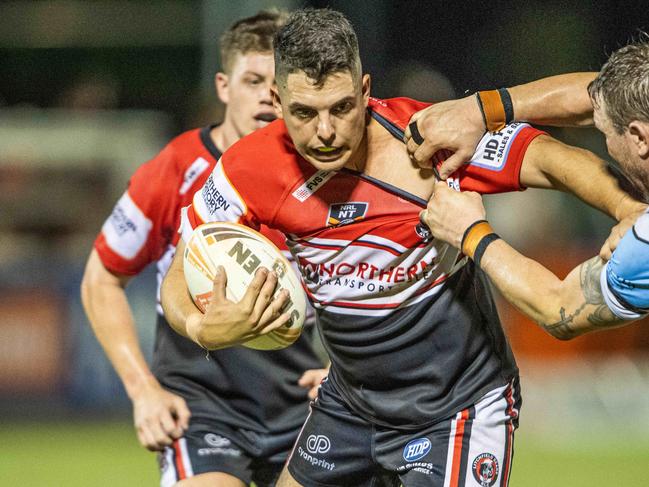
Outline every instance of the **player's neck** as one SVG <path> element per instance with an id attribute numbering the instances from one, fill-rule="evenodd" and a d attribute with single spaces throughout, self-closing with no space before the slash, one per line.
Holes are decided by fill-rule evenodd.
<path id="1" fill-rule="evenodd" d="M 373 118 L 366 130 L 366 142 L 365 163 L 363 173 L 421 198 L 429 199 L 432 189 L 432 171 L 419 169 L 409 158 L 402 141 L 396 138 L 384 127 Z"/>
<path id="2" fill-rule="evenodd" d="M 364 134 L 358 148 L 356 150 L 345 165 L 345 168 L 361 173 L 365 171 L 368 156 L 369 148 L 368 144 L 370 143 L 368 133 L 370 126 L 371 118 L 368 117 L 365 128 Z"/>
<path id="3" fill-rule="evenodd" d="M 635 197 L 642 199 L 645 203 L 649 203 L 649 174 L 644 172 L 632 181 L 634 187 L 638 190 L 639 194 Z"/>
<path id="4" fill-rule="evenodd" d="M 223 153 L 232 145 L 240 139 L 239 135 L 233 124 L 228 120 L 227 115 L 223 123 L 213 128 L 210 133 L 210 137 L 219 151 Z"/>
<path id="5" fill-rule="evenodd" d="M 350 158 L 344 167 L 350 170 L 362 173 L 365 168 L 367 156 L 367 133 L 365 133 L 359 145 L 354 154 Z"/>

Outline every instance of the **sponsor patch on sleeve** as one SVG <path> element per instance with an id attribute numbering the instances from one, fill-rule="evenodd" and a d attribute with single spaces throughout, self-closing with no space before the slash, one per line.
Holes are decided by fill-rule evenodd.
<path id="1" fill-rule="evenodd" d="M 494 133 L 487 132 L 483 137 L 477 147 L 477 149 L 469 164 L 494 171 L 501 171 L 504 167 L 510 150 L 517 136 L 524 127 L 529 127 L 529 124 L 523 123 L 513 123 L 508 125 L 501 131 Z"/>
<path id="2" fill-rule="evenodd" d="M 220 221 L 238 222 L 241 216 L 247 214 L 247 206 L 236 190 L 231 184 L 223 170 L 222 164 L 219 162 L 212 173 L 207 179 L 202 189 L 195 194 L 193 201 L 193 209 L 203 222 Z"/>
<path id="3" fill-rule="evenodd" d="M 116 253 L 122 257 L 129 260 L 134 258 L 145 245 L 153 224 L 133 201 L 128 193 L 124 193 L 115 206 L 111 214 L 102 227 L 102 232 L 109 247 Z"/>
<path id="4" fill-rule="evenodd" d="M 187 169 L 183 177 L 183 182 L 179 190 L 179 194 L 183 195 L 187 193 L 187 192 L 196 181 L 203 172 L 209 168 L 209 162 L 202 157 L 198 157 Z"/>

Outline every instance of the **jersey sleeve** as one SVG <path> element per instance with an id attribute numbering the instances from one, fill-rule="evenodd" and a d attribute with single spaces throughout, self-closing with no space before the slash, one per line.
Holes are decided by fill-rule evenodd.
<path id="1" fill-rule="evenodd" d="M 142 271 L 148 264 L 158 259 L 172 238 L 174 231 L 174 212 L 180 210 L 177 199 L 179 183 L 174 167 L 170 163 L 172 148 L 167 147 L 155 158 L 141 166 L 131 177 L 127 189 L 117 202 L 95 241 L 94 246 L 105 267 L 112 272 L 124 275 L 135 275 Z"/>
<path id="2" fill-rule="evenodd" d="M 636 222 L 632 228 L 628 230 L 619 243 L 610 260 L 602 271 L 601 280 L 601 286 L 606 304 L 616 316 L 622 319 L 638 319 L 649 313 L 649 254 L 649 213 L 644 213 Z"/>
<path id="3" fill-rule="evenodd" d="M 258 231 L 262 224 L 275 229 L 273 220 L 287 194 L 290 183 L 294 178 L 288 169 L 293 162 L 294 155 L 291 146 L 287 143 L 288 137 L 281 121 L 277 121 L 241 139 L 225 151 L 217 163 L 201 189 L 194 194 L 191 205 L 183 210 L 181 232 L 183 240 L 187 241 L 193 230 L 200 224 L 214 221 L 240 223 Z"/>
<path id="4" fill-rule="evenodd" d="M 545 133 L 525 123 L 511 123 L 498 133 L 487 132 L 478 144 L 476 151 L 470 161 L 450 177 L 459 180 L 460 188 L 465 191 L 474 191 L 484 194 L 524 190 L 520 183 L 520 171 L 525 154 L 531 142 L 538 136 Z"/>
<path id="5" fill-rule="evenodd" d="M 184 241 L 188 241 L 192 231 L 198 226 L 204 223 L 220 221 L 225 222 L 231 222 L 244 224 L 258 231 L 260 226 L 255 216 L 249 207 L 248 203 L 233 184 L 230 177 L 226 173 L 223 162 L 223 158 L 221 158 L 201 189 L 194 194 L 192 204 L 182 210 L 181 233 Z"/>

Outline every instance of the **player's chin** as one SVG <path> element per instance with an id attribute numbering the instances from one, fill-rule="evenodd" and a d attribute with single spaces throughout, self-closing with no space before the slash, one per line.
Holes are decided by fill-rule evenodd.
<path id="1" fill-rule="evenodd" d="M 311 163 L 315 168 L 322 170 L 339 170 L 346 164 L 349 158 L 349 150 L 342 149 L 338 151 L 326 153 L 320 153 L 314 150 L 309 150 L 306 156 L 307 161 Z"/>

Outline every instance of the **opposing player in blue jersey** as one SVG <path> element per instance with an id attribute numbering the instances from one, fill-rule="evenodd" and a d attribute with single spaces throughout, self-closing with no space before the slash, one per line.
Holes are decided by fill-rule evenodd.
<path id="1" fill-rule="evenodd" d="M 455 150 L 456 158 L 447 160 L 439 172 L 446 176 L 463 163 L 485 130 L 498 130 L 500 124 L 515 118 L 555 125 L 584 125 L 592 123 L 604 134 L 609 152 L 644 201 L 649 201 L 649 41 L 643 40 L 626 46 L 613 53 L 599 73 L 577 73 L 544 79 L 506 90 L 479 92 L 476 96 L 434 106 L 413 116 L 406 138 L 411 157 L 422 164 L 441 148 Z M 438 183 L 423 218 L 435 236 L 461 248 L 481 266 L 509 301 L 538 322 L 556 338 L 567 339 L 591 331 L 624 325 L 649 313 L 649 214 L 646 210 L 616 226 L 600 254 L 575 268 L 563 281 L 539 264 L 523 256 L 494 234 L 485 220 L 485 211 L 479 196 L 474 193 L 460 193 L 450 190 L 445 183 Z"/>

